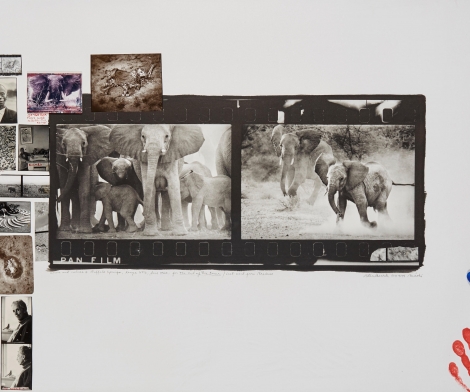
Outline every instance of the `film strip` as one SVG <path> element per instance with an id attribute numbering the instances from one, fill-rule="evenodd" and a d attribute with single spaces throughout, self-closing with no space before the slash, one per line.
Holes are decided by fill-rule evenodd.
<path id="1" fill-rule="evenodd" d="M 84 114 L 54 114 L 50 115 L 51 173 L 50 212 L 50 259 L 51 269 L 103 268 L 276 270 L 411 271 L 422 266 L 425 250 L 424 223 L 425 97 L 421 96 L 380 95 L 376 96 L 164 96 L 162 112 L 119 113 L 91 112 L 91 96 L 84 94 Z M 130 204 L 131 216 L 123 210 L 123 204 Z M 82 144 L 77 150 L 73 143 Z"/>

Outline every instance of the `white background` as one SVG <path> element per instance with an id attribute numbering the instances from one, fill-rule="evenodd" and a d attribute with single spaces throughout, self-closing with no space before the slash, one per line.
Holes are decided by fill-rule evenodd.
<path id="1" fill-rule="evenodd" d="M 461 391 L 447 370 L 450 360 L 458 363 L 463 381 L 470 380 L 450 345 L 470 323 L 468 308 L 470 289 L 465 276 L 470 267 L 468 252 L 468 189 L 469 3 L 465 1 L 239 1 L 82 1 L 2 1 L 2 27 L 0 53 L 23 54 L 23 74 L 18 81 L 19 123 L 26 123 L 26 72 L 83 71 L 84 92 L 89 93 L 90 54 L 115 53 L 162 53 L 164 95 L 187 94 L 228 95 L 303 94 L 423 94 L 427 97 L 426 186 L 426 234 L 427 250 L 420 278 L 365 278 L 364 274 L 323 272 L 319 273 L 277 272 L 270 276 L 181 276 L 150 274 L 66 274 L 46 271 L 47 263 L 37 263 L 34 299 L 34 391 L 42 391 L 242 391 Z"/>

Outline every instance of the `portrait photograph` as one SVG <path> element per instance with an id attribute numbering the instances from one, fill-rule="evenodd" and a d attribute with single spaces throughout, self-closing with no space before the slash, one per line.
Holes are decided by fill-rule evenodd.
<path id="1" fill-rule="evenodd" d="M 0 233 L 27 233 L 31 232 L 31 202 L 27 201 L 13 201 L 15 202 L 0 200 Z"/>
<path id="2" fill-rule="evenodd" d="M 41 125 L 31 125 L 27 126 L 19 125 L 19 132 L 18 155 L 18 169 L 21 171 L 49 171 L 49 127 Z"/>
<path id="3" fill-rule="evenodd" d="M 414 239 L 415 165 L 415 144 L 414 125 L 317 125 L 247 125 L 243 127 L 242 156 L 242 203 L 241 207 L 242 239 Z"/>
<path id="4" fill-rule="evenodd" d="M 1 343 L 16 344 L 22 343 L 25 344 L 32 344 L 32 297 L 24 296 L 5 296 L 1 298 L 2 307 L 1 322 L 2 334 Z"/>
<path id="5" fill-rule="evenodd" d="M 12 124 L 17 122 L 17 82 L 16 77 L 0 77 L 0 123 Z"/>
<path id="6" fill-rule="evenodd" d="M 58 238 L 119 238 L 220 239 L 231 238 L 231 127 L 227 125 L 122 124 L 118 125 L 58 124 L 56 130 L 57 144 L 56 155 L 60 188 L 52 190 L 59 195 L 56 204 Z M 75 203 L 81 203 L 77 195 L 83 195 L 84 186 L 80 182 L 81 169 L 96 163 L 97 174 L 91 177 L 94 184 L 93 194 L 86 195 L 90 202 L 93 225 L 73 215 Z M 157 162 L 156 171 L 151 170 L 147 162 Z M 177 184 L 180 191 L 173 191 L 169 184 Z M 83 148 L 83 144 L 87 145 L 86 157 Z M 77 167 L 82 156 L 82 164 Z"/>
<path id="7" fill-rule="evenodd" d="M 127 112 L 162 111 L 162 69 L 161 54 L 117 54 L 115 55 L 91 55 L 91 84 L 92 112 Z"/>
<path id="8" fill-rule="evenodd" d="M 27 113 L 82 113 L 82 75 L 79 73 L 27 73 Z"/>
<path id="9" fill-rule="evenodd" d="M 2 361 L 1 365 L 2 375 L 2 390 L 32 390 L 32 344 L 2 344 Z"/>
<path id="10" fill-rule="evenodd" d="M 0 126 L 0 171 L 15 171 L 17 167 L 16 152 L 16 126 Z"/>

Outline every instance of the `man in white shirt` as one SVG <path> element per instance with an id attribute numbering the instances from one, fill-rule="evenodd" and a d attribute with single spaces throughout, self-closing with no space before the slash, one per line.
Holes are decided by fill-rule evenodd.
<path id="1" fill-rule="evenodd" d="M 1 84 L 0 85 L 0 123 L 17 123 L 17 114 L 16 112 L 12 110 L 7 108 L 5 105 L 7 98 L 7 90 L 5 86 Z"/>

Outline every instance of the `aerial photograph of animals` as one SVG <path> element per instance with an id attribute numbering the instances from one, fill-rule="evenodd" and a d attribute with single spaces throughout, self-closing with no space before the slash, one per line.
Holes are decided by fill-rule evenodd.
<path id="1" fill-rule="evenodd" d="M 116 55 L 91 55 L 91 84 L 92 112 L 125 112 L 162 111 L 162 73 L 161 54 L 118 54 Z"/>
<path id="2" fill-rule="evenodd" d="M 46 113 L 82 113 L 82 79 L 80 73 L 27 73 L 27 113 L 34 113 L 41 112 Z"/>
<path id="3" fill-rule="evenodd" d="M 78 238 L 114 238 L 131 239 L 166 238 L 209 239 L 231 239 L 231 127 L 227 125 L 208 125 L 124 124 L 115 125 L 59 124 L 56 131 L 56 159 L 58 174 L 57 202 L 55 210 L 57 215 L 57 238 L 63 239 Z M 87 182 L 94 184 L 87 194 Z"/>
<path id="4" fill-rule="evenodd" d="M 415 167 L 415 127 L 407 125 L 317 125 L 247 125 L 243 127 L 242 153 L 242 203 L 241 207 L 242 239 L 414 239 Z"/>

